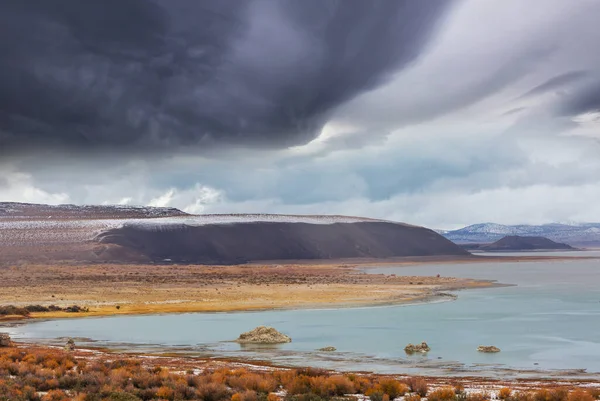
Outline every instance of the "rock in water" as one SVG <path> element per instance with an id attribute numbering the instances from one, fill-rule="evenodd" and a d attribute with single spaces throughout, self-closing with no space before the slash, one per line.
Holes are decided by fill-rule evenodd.
<path id="1" fill-rule="evenodd" d="M 281 333 L 272 327 L 260 326 L 248 332 L 242 333 L 236 341 L 236 342 L 244 344 L 268 344 L 289 343 L 293 340 L 288 336 Z"/>
<path id="2" fill-rule="evenodd" d="M 404 348 L 405 352 L 410 354 L 418 352 L 423 353 L 430 351 L 430 348 L 426 342 L 422 342 L 421 344 L 413 345 L 414 344 L 409 344 Z"/>
<path id="3" fill-rule="evenodd" d="M 496 353 L 501 351 L 500 349 L 494 346 L 486 346 L 480 345 L 479 347 L 478 345 L 477 351 L 487 353 Z"/>
<path id="4" fill-rule="evenodd" d="M 75 343 L 73 339 L 71 338 L 69 338 L 65 346 L 65 350 L 68 351 L 74 351 L 75 349 Z"/>
<path id="5" fill-rule="evenodd" d="M 0 347 L 7 347 L 11 346 L 11 339 L 8 333 L 0 333 Z"/>
<path id="6" fill-rule="evenodd" d="M 336 351 L 336 348 L 332 346 L 322 348 L 316 350 L 318 351 L 325 352 L 332 352 Z"/>

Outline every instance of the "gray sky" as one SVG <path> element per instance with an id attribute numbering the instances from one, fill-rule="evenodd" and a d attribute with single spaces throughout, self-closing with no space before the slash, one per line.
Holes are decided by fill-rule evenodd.
<path id="1" fill-rule="evenodd" d="M 51 203 L 118 203 L 174 206 L 193 213 L 265 212 L 357 215 L 390 219 L 447 229 L 484 221 L 510 224 L 600 220 L 600 103 L 599 2 L 595 0 L 414 1 L 232 0 L 219 1 L 113 0 L 95 3 L 67 0 L 22 2 L 7 0 L 0 3 L 0 24 L 6 34 L 0 35 L 0 151 L 0 200 Z"/>

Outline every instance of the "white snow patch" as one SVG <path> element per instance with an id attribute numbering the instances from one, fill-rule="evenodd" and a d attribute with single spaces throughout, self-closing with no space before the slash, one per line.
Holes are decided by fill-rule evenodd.
<path id="1" fill-rule="evenodd" d="M 128 226 L 150 230 L 163 230 L 181 226 L 194 226 L 254 223 L 260 222 L 271 223 L 295 223 L 318 224 L 326 225 L 340 223 L 381 222 L 385 222 L 409 226 L 405 224 L 367 218 L 331 215 L 287 215 L 265 214 L 208 214 L 206 215 L 189 215 L 166 217 L 138 218 L 98 218 L 94 219 L 76 218 L 46 218 L 38 217 L 13 219 L 9 216 L 0 216 L 0 246 L 25 246 L 29 244 L 46 245 L 93 241 L 98 235 L 108 230 Z M 129 206 L 111 206 L 116 209 L 140 210 Z M 148 213 L 151 215 L 158 210 L 148 207 Z"/>

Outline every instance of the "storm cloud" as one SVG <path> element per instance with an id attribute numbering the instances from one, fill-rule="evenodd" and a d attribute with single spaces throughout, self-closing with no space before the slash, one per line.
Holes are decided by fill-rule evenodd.
<path id="1" fill-rule="evenodd" d="M 0 53 L 0 149 L 5 153 L 28 153 L 44 147 L 82 151 L 159 151 L 190 147 L 197 149 L 226 145 L 278 148 L 307 142 L 316 137 L 334 109 L 354 97 L 381 84 L 420 55 L 451 2 L 444 0 L 415 1 L 359 0 L 219 0 L 107 0 L 99 2 L 83 2 L 79 0 L 31 1 L 5 0 L 0 3 Z"/>
<path id="2" fill-rule="evenodd" d="M 500 1 L 368 0 L 179 0 L 31 1 L 0 0 L 0 200 L 50 203 L 158 205 L 176 207 L 192 213 L 271 213 L 342 214 L 381 218 L 446 229 L 488 221 L 507 224 L 599 221 L 600 209 L 600 57 L 599 0 L 506 0 Z"/>

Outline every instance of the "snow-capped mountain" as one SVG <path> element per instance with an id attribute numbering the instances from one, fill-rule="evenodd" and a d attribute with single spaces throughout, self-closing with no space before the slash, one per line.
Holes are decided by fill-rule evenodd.
<path id="1" fill-rule="evenodd" d="M 589 246 L 600 246 L 600 223 L 559 224 L 557 223 L 541 225 L 504 225 L 493 223 L 483 223 L 468 226 L 457 230 L 448 231 L 441 234 L 455 243 L 487 243 L 496 241 L 508 235 L 531 236 L 540 236 L 548 238 L 554 241 L 566 243 L 570 245 Z"/>

